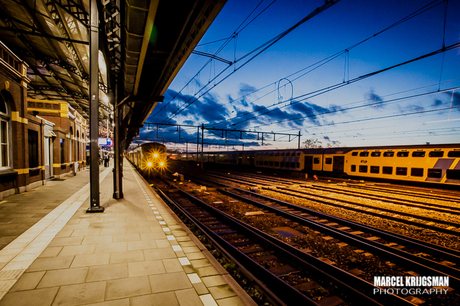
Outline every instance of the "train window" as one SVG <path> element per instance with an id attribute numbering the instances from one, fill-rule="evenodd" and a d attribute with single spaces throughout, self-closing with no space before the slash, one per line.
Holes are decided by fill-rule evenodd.
<path id="1" fill-rule="evenodd" d="M 449 151 L 448 153 L 448 157 L 460 157 L 460 151 Z"/>
<path id="2" fill-rule="evenodd" d="M 281 166 L 282 168 L 285 167 L 285 163 L 283 162 L 281 162 Z"/>
<path id="3" fill-rule="evenodd" d="M 369 152 L 360 152 L 359 156 L 362 157 L 368 157 L 369 156 Z"/>
<path id="4" fill-rule="evenodd" d="M 274 165 L 275 167 L 279 167 L 279 162 L 275 162 Z"/>
<path id="5" fill-rule="evenodd" d="M 274 156 L 279 156 L 281 154 L 278 152 L 274 154 L 276 155 Z"/>
<path id="6" fill-rule="evenodd" d="M 429 157 L 443 157 L 444 153 L 443 151 L 433 151 L 429 152 Z"/>
<path id="7" fill-rule="evenodd" d="M 264 161 L 264 166 L 267 166 L 268 165 L 268 161 Z"/>
<path id="8" fill-rule="evenodd" d="M 446 173 L 446 178 L 449 179 L 456 180 L 460 180 L 460 170 L 447 170 Z"/>
<path id="9" fill-rule="evenodd" d="M 394 156 L 394 152 L 390 152 L 392 151 L 388 152 L 384 152 L 383 156 L 386 157 L 393 157 Z"/>
<path id="10" fill-rule="evenodd" d="M 295 168 L 296 164 L 295 162 L 291 162 L 290 165 L 291 168 Z"/>
<path id="11" fill-rule="evenodd" d="M 384 166 L 382 168 L 382 174 L 390 174 L 391 176 L 393 168 L 392 167 Z"/>
<path id="12" fill-rule="evenodd" d="M 363 173 L 367 173 L 368 171 L 368 166 L 366 165 L 360 165 L 359 168 L 359 172 Z"/>
<path id="13" fill-rule="evenodd" d="M 377 175 L 380 171 L 380 167 L 378 166 L 370 166 L 370 173 L 377 173 Z"/>
<path id="14" fill-rule="evenodd" d="M 319 164 L 320 163 L 320 159 L 316 157 L 315 156 L 313 163 L 315 164 Z"/>
<path id="15" fill-rule="evenodd" d="M 422 177 L 423 177 L 424 169 L 422 168 L 411 168 L 411 176 Z"/>
<path id="16" fill-rule="evenodd" d="M 300 152 L 297 152 L 296 155 L 299 156 L 300 156 Z"/>
<path id="17" fill-rule="evenodd" d="M 291 156 L 295 156 L 295 152 L 291 152 Z"/>
<path id="18" fill-rule="evenodd" d="M 352 152 L 352 156 L 358 156 L 358 152 Z"/>
<path id="19" fill-rule="evenodd" d="M 300 167 L 300 163 L 296 163 L 296 168 L 299 168 Z"/>
<path id="20" fill-rule="evenodd" d="M 414 151 L 416 152 L 412 152 L 412 157 L 425 157 L 425 151 Z"/>
<path id="21" fill-rule="evenodd" d="M 407 168 L 405 167 L 396 167 L 396 175 L 407 175 Z"/>
<path id="22" fill-rule="evenodd" d="M 279 155 L 284 156 L 285 156 L 285 153 L 283 152 Z"/>
<path id="23" fill-rule="evenodd" d="M 371 157 L 380 157 L 381 156 L 381 152 L 372 152 L 371 155 Z"/>
<path id="24" fill-rule="evenodd" d="M 442 178 L 442 169 L 428 169 L 427 177 L 428 176 L 430 178 Z"/>
<path id="25" fill-rule="evenodd" d="M 325 164 L 332 164 L 332 158 L 325 158 Z"/>
<path id="26" fill-rule="evenodd" d="M 274 154 L 275 153 L 271 152 L 270 151 L 269 156 L 274 156 Z"/>
<path id="27" fill-rule="evenodd" d="M 356 172 L 356 165 L 351 165 L 351 172 Z"/>
<path id="28" fill-rule="evenodd" d="M 274 162 L 273 161 L 269 161 L 269 166 L 273 166 L 274 164 Z"/>
<path id="29" fill-rule="evenodd" d="M 397 153 L 397 157 L 407 157 L 409 156 L 409 152 L 407 151 L 401 151 Z"/>

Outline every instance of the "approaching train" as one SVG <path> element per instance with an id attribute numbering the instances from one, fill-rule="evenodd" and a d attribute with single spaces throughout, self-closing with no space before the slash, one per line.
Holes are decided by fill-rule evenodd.
<path id="1" fill-rule="evenodd" d="M 165 169 L 167 162 L 166 148 L 163 144 L 157 143 L 145 143 L 128 152 L 128 160 L 137 168 L 142 172 L 148 173 L 146 172 L 159 171 Z"/>
<path id="2" fill-rule="evenodd" d="M 277 169 L 310 173 L 342 175 L 353 177 L 405 181 L 460 186 L 460 144 L 446 144 L 442 145 L 425 145 L 365 147 L 330 148 L 308 149 L 270 150 L 235 152 L 204 152 L 203 157 L 204 162 L 236 165 L 253 166 L 258 168 Z M 189 160 L 201 161 L 201 153 L 188 155 Z"/>

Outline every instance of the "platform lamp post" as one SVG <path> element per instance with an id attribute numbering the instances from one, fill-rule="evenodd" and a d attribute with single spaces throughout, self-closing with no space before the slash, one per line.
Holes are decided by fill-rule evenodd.
<path id="1" fill-rule="evenodd" d="M 90 42 L 89 46 L 90 68 L 90 125 L 89 123 L 90 129 L 90 208 L 85 212 L 90 213 L 103 212 L 104 208 L 100 206 L 99 165 L 99 154 L 98 141 L 99 131 L 98 127 L 99 113 L 99 91 L 98 64 L 99 52 L 98 48 L 99 44 L 98 37 L 99 34 L 98 27 L 99 18 L 98 17 L 97 0 L 91 0 L 90 5 Z"/>

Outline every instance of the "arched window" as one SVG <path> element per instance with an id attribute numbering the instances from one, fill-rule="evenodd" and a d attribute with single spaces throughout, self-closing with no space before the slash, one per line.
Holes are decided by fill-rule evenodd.
<path id="1" fill-rule="evenodd" d="M 0 169 L 2 168 L 11 167 L 10 152 L 9 154 L 10 148 L 10 122 L 11 120 L 9 108 L 6 100 L 3 94 L 0 92 Z"/>
<path id="2" fill-rule="evenodd" d="M 72 160 L 73 146 L 73 136 L 74 136 L 73 132 L 73 128 L 71 125 L 70 130 L 70 137 L 69 146 L 70 144 L 69 153 L 69 161 L 71 164 Z"/>

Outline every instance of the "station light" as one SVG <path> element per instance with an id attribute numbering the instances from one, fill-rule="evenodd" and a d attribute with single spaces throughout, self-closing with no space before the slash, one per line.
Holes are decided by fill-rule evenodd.
<path id="1" fill-rule="evenodd" d="M 152 165 L 152 162 L 149 162 L 147 163 L 148 167 L 152 167 L 153 163 Z"/>
<path id="2" fill-rule="evenodd" d="M 157 158 L 158 156 L 158 154 L 156 153 L 154 153 L 154 158 Z"/>
<path id="3" fill-rule="evenodd" d="M 164 166 L 164 163 L 162 162 L 161 161 L 159 165 L 162 167 Z"/>

